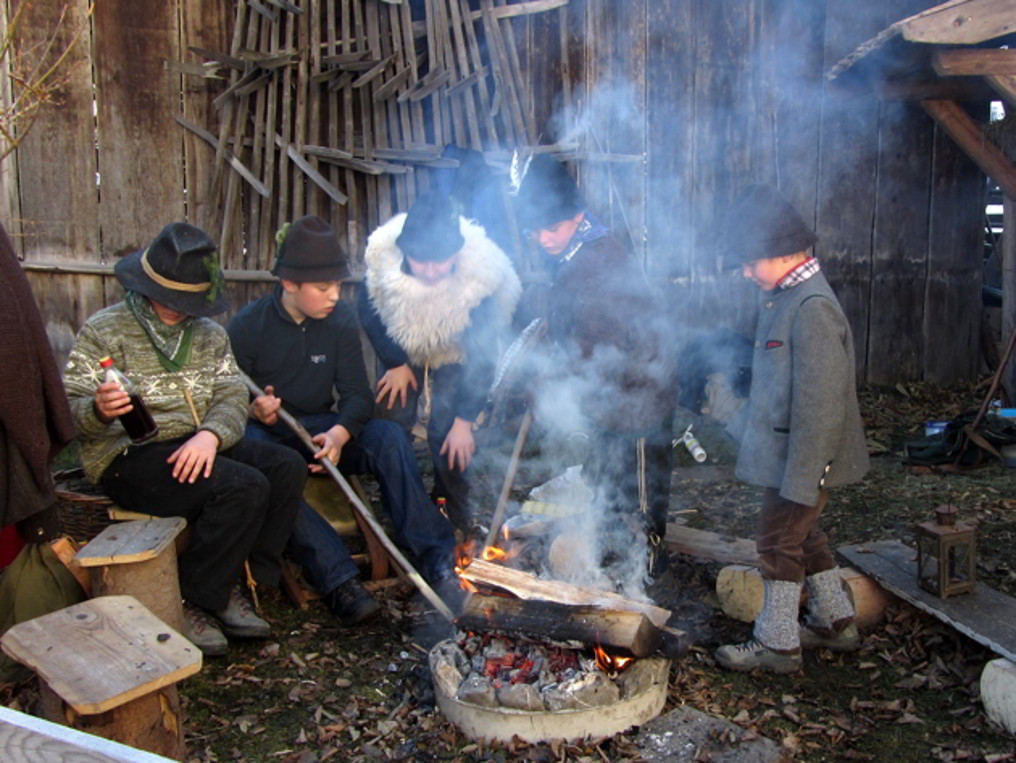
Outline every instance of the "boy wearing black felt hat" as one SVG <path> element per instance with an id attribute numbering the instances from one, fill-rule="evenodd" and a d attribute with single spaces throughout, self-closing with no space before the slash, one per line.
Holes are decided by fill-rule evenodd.
<path id="1" fill-rule="evenodd" d="M 453 583 L 454 536 L 450 526 L 431 501 L 421 480 L 409 436 L 396 422 L 372 418 L 374 403 L 367 379 L 354 308 L 340 299 L 341 280 L 350 276 L 346 255 L 329 224 L 317 216 L 305 216 L 279 230 L 275 273 L 280 280 L 273 292 L 241 310 L 227 326 L 238 365 L 267 393 L 253 400 L 246 438 L 282 443 L 309 457 L 296 435 L 277 416 L 281 406 L 302 423 L 319 447 L 312 459 L 332 461 L 346 474 L 371 473 L 377 480 L 383 504 L 392 518 L 397 542 L 414 557 L 425 577 L 439 589 Z M 347 626 L 364 621 L 380 611 L 377 603 L 359 582 L 359 572 L 342 540 L 314 509 L 302 502 L 287 552 L 299 563 L 337 617 Z M 322 471 L 312 461 L 311 471 Z"/>
<path id="2" fill-rule="evenodd" d="M 522 288 L 509 259 L 477 223 L 462 216 L 453 198 L 436 192 L 419 197 L 408 212 L 397 215 L 370 234 L 366 250 L 365 294 L 360 299 L 360 321 L 386 371 L 378 383 L 376 401 L 392 411 L 403 414 L 402 423 L 410 428 L 417 417 L 417 393 L 423 398 L 428 444 L 435 465 L 435 495 L 446 497 L 450 520 L 466 533 L 471 519 L 467 473 L 476 447 L 472 431 L 494 377 L 500 334 L 508 327 Z"/>
<path id="3" fill-rule="evenodd" d="M 764 605 L 754 624 L 753 637 L 745 643 L 721 646 L 715 659 L 726 668 L 743 671 L 793 672 L 801 668 L 801 647 L 823 647 L 839 651 L 852 651 L 859 643 L 854 610 L 818 519 L 827 501 L 827 489 L 860 480 L 868 469 L 868 455 L 856 394 L 853 338 L 846 317 L 811 250 L 817 238 L 784 196 L 771 185 L 749 185 L 735 202 L 732 219 L 737 221 L 737 235 L 731 238 L 723 259 L 726 266 L 738 268 L 764 292 L 756 331 L 749 401 L 727 428 L 740 442 L 736 473 L 740 480 L 765 488 L 755 533 L 764 587 Z M 798 614 L 802 585 L 809 591 L 805 624 L 799 627 Z"/>
<path id="4" fill-rule="evenodd" d="M 122 508 L 162 516 L 184 516 L 192 529 L 191 540 L 179 559 L 180 586 L 185 602 L 185 635 L 209 656 L 226 651 L 226 636 L 268 637 L 270 625 L 255 614 L 240 584 L 247 559 L 256 582 L 278 585 L 280 556 L 293 525 L 307 471 L 298 454 L 279 446 L 242 440 L 249 396 L 237 368 L 225 331 L 207 317 L 223 311 L 226 304 L 216 246 L 203 231 L 185 223 L 170 223 L 145 250 L 124 257 L 115 265 L 115 274 L 126 291 L 125 299 L 90 316 L 79 333 L 68 359 L 64 382 L 78 429 L 83 469 Z M 140 392 L 159 430 L 152 440 L 134 445 L 117 418 L 132 409 L 127 393 L 114 382 L 104 382 L 99 359 L 109 355 Z"/>

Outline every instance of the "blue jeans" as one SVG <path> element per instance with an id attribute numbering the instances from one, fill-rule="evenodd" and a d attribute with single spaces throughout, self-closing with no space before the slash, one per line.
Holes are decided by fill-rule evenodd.
<path id="1" fill-rule="evenodd" d="M 453 573 L 454 537 L 451 526 L 432 503 L 419 474 L 412 446 L 405 431 L 393 422 L 372 418 L 358 436 L 343 447 L 338 467 L 345 474 L 369 473 L 377 480 L 383 503 L 391 518 L 396 532 L 395 542 L 410 554 L 411 560 L 427 580 L 434 581 Z M 344 543 L 327 521 L 303 500 L 287 548 L 288 552 L 304 569 L 311 583 L 322 592 L 329 592 L 357 575 L 357 569 Z M 276 442 L 296 449 L 309 460 L 310 455 L 294 433 L 282 422 L 268 428 L 255 420 L 248 420 L 246 438 Z M 337 415 L 331 412 L 304 417 L 299 422 L 313 435 L 324 432 L 336 423 Z"/>
<path id="2" fill-rule="evenodd" d="M 471 472 L 448 467 L 448 455 L 441 455 L 440 451 L 456 417 L 454 396 L 458 393 L 459 383 L 455 375 L 462 371 L 458 364 L 451 364 L 431 372 L 433 381 L 430 418 L 427 424 L 427 440 L 434 471 L 434 496 L 446 497 L 448 514 L 454 526 L 464 531 L 468 531 L 473 513 L 470 501 Z M 403 407 L 397 405 L 391 410 L 378 405 L 378 416 L 397 423 L 408 433 L 417 421 L 417 410 L 420 392 L 408 388 L 408 405 Z M 425 374 L 422 368 L 413 366 L 413 370 L 421 384 Z"/>

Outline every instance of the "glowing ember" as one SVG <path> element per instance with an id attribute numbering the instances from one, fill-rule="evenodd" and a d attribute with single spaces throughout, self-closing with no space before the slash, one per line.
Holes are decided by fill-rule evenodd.
<path id="1" fill-rule="evenodd" d="M 613 675 L 622 671 L 633 661 L 634 657 L 613 656 L 609 654 L 600 646 L 596 644 L 594 651 L 597 667 L 603 672 L 609 675 Z"/>

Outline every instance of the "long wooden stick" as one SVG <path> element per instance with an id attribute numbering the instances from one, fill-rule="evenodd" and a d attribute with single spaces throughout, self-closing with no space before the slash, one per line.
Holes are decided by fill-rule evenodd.
<path id="1" fill-rule="evenodd" d="M 390 539 L 372 514 L 336 467 L 329 459 L 323 459 L 320 463 L 343 491 L 358 514 L 366 523 L 393 559 L 399 565 L 428 601 L 450 622 L 454 622 L 454 615 L 448 606 L 429 585 Z M 310 434 L 292 415 L 280 407 L 276 413 L 294 432 L 305 446 L 313 452 L 317 452 L 318 448 L 314 443 Z M 244 373 L 240 372 L 244 383 L 253 394 L 260 397 L 266 393 Z"/>
<path id="2" fill-rule="evenodd" d="M 526 441 L 532 420 L 531 408 L 527 407 L 517 435 L 496 508 L 486 540 L 484 545 L 489 546 L 494 544 L 503 522 L 508 496 L 518 468 L 522 449 Z"/>

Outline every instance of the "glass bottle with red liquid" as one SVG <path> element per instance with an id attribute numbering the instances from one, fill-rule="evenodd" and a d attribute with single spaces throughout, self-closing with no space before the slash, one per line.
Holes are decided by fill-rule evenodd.
<path id="1" fill-rule="evenodd" d="M 119 420 L 134 444 L 144 442 L 156 436 L 159 431 L 158 427 L 137 390 L 127 377 L 114 366 L 114 362 L 111 357 L 107 356 L 100 359 L 100 365 L 105 371 L 104 382 L 113 382 L 117 384 L 128 394 L 133 409 L 119 416 Z"/>

